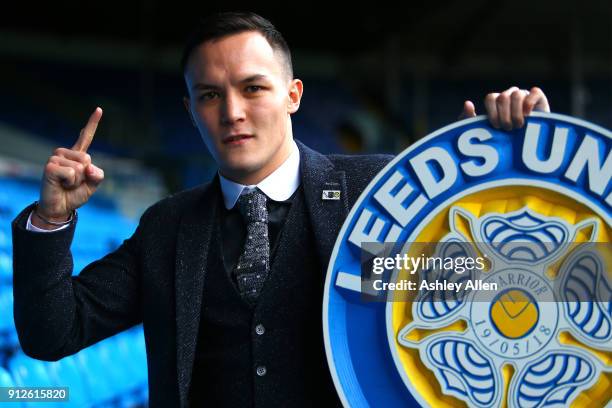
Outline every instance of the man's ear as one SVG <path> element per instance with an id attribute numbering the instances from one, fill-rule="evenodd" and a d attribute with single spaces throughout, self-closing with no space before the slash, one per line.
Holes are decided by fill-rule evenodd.
<path id="1" fill-rule="evenodd" d="M 295 113 L 299 108 L 301 99 L 303 92 L 303 84 L 301 80 L 297 79 L 293 79 L 290 84 L 289 89 L 289 94 L 288 113 L 291 114 Z"/>
<path id="2" fill-rule="evenodd" d="M 183 97 L 183 102 L 186 110 L 188 114 L 190 119 L 193 126 L 197 128 L 196 124 L 191 111 L 190 106 L 190 99 L 186 96 Z"/>

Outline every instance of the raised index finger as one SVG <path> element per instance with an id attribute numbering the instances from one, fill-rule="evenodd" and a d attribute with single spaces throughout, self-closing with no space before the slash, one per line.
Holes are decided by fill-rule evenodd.
<path id="1" fill-rule="evenodd" d="M 81 130 L 80 135 L 76 142 L 72 148 L 72 150 L 83 152 L 86 152 L 90 145 L 92 141 L 99 122 L 102 116 L 103 110 L 99 107 L 97 107 L 92 114 L 91 114 L 85 127 Z"/>

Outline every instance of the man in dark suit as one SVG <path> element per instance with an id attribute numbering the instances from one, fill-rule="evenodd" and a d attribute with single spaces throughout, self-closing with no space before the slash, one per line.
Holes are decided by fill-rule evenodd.
<path id="1" fill-rule="evenodd" d="M 387 156 L 324 156 L 293 140 L 290 116 L 298 110 L 303 90 L 302 81 L 293 77 L 289 48 L 279 32 L 265 18 L 249 13 L 224 13 L 206 19 L 186 46 L 182 64 L 188 91 L 184 105 L 219 167 L 218 175 L 208 184 L 170 196 L 149 208 L 142 216 L 137 230 L 119 249 L 86 267 L 77 277 L 72 277 L 71 242 L 77 222 L 76 209 L 86 203 L 104 177 L 101 169 L 95 166 L 86 152 L 103 111 L 97 107 L 72 149 L 58 148 L 46 164 L 39 202 L 27 208 L 13 221 L 15 321 L 23 350 L 35 359 L 56 360 L 143 321 L 149 372 L 150 407 L 190 406 L 304 406 L 339 405 L 327 367 L 322 341 L 321 310 L 324 276 L 336 236 L 351 206 L 375 174 L 391 159 Z M 548 111 L 546 99 L 537 87 L 529 92 L 512 88 L 500 94 L 488 94 L 485 103 L 492 124 L 505 127 L 522 126 L 524 115 L 536 108 Z M 463 116 L 475 116 L 473 104 L 466 101 Z M 325 190 L 339 191 L 328 201 Z"/>

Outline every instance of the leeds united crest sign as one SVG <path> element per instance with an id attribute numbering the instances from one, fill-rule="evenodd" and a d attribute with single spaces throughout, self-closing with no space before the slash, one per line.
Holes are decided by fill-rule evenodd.
<path id="1" fill-rule="evenodd" d="M 612 268 L 612 133 L 598 126 L 564 115 L 533 113 L 523 128 L 510 132 L 492 129 L 484 116 L 461 121 L 433 133 L 397 156 L 369 185 L 352 210 L 339 235 L 327 273 L 323 313 L 326 353 L 336 388 L 345 406 L 528 407 L 606 406 L 612 396 L 612 291 L 610 275 Z M 371 267 L 373 258 L 379 255 L 372 245 L 394 260 L 413 258 L 413 265 L 390 262 L 384 274 Z M 457 268 L 466 259 L 478 260 L 467 267 Z"/>

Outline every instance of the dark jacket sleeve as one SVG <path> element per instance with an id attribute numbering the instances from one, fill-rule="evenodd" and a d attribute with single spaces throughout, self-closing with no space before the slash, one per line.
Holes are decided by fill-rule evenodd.
<path id="1" fill-rule="evenodd" d="M 92 344 L 140 322 L 142 318 L 140 298 L 140 228 L 115 251 L 101 259 L 90 264 L 77 276 L 72 277 L 73 263 L 70 247 L 77 222 L 76 218 L 67 229 L 50 233 L 33 232 L 26 229 L 27 219 L 32 209 L 32 205 L 20 213 L 12 223 L 13 245 L 13 268 L 14 318 L 20 343 L 25 353 L 32 357 L 45 360 L 56 360 L 76 352 Z"/>

